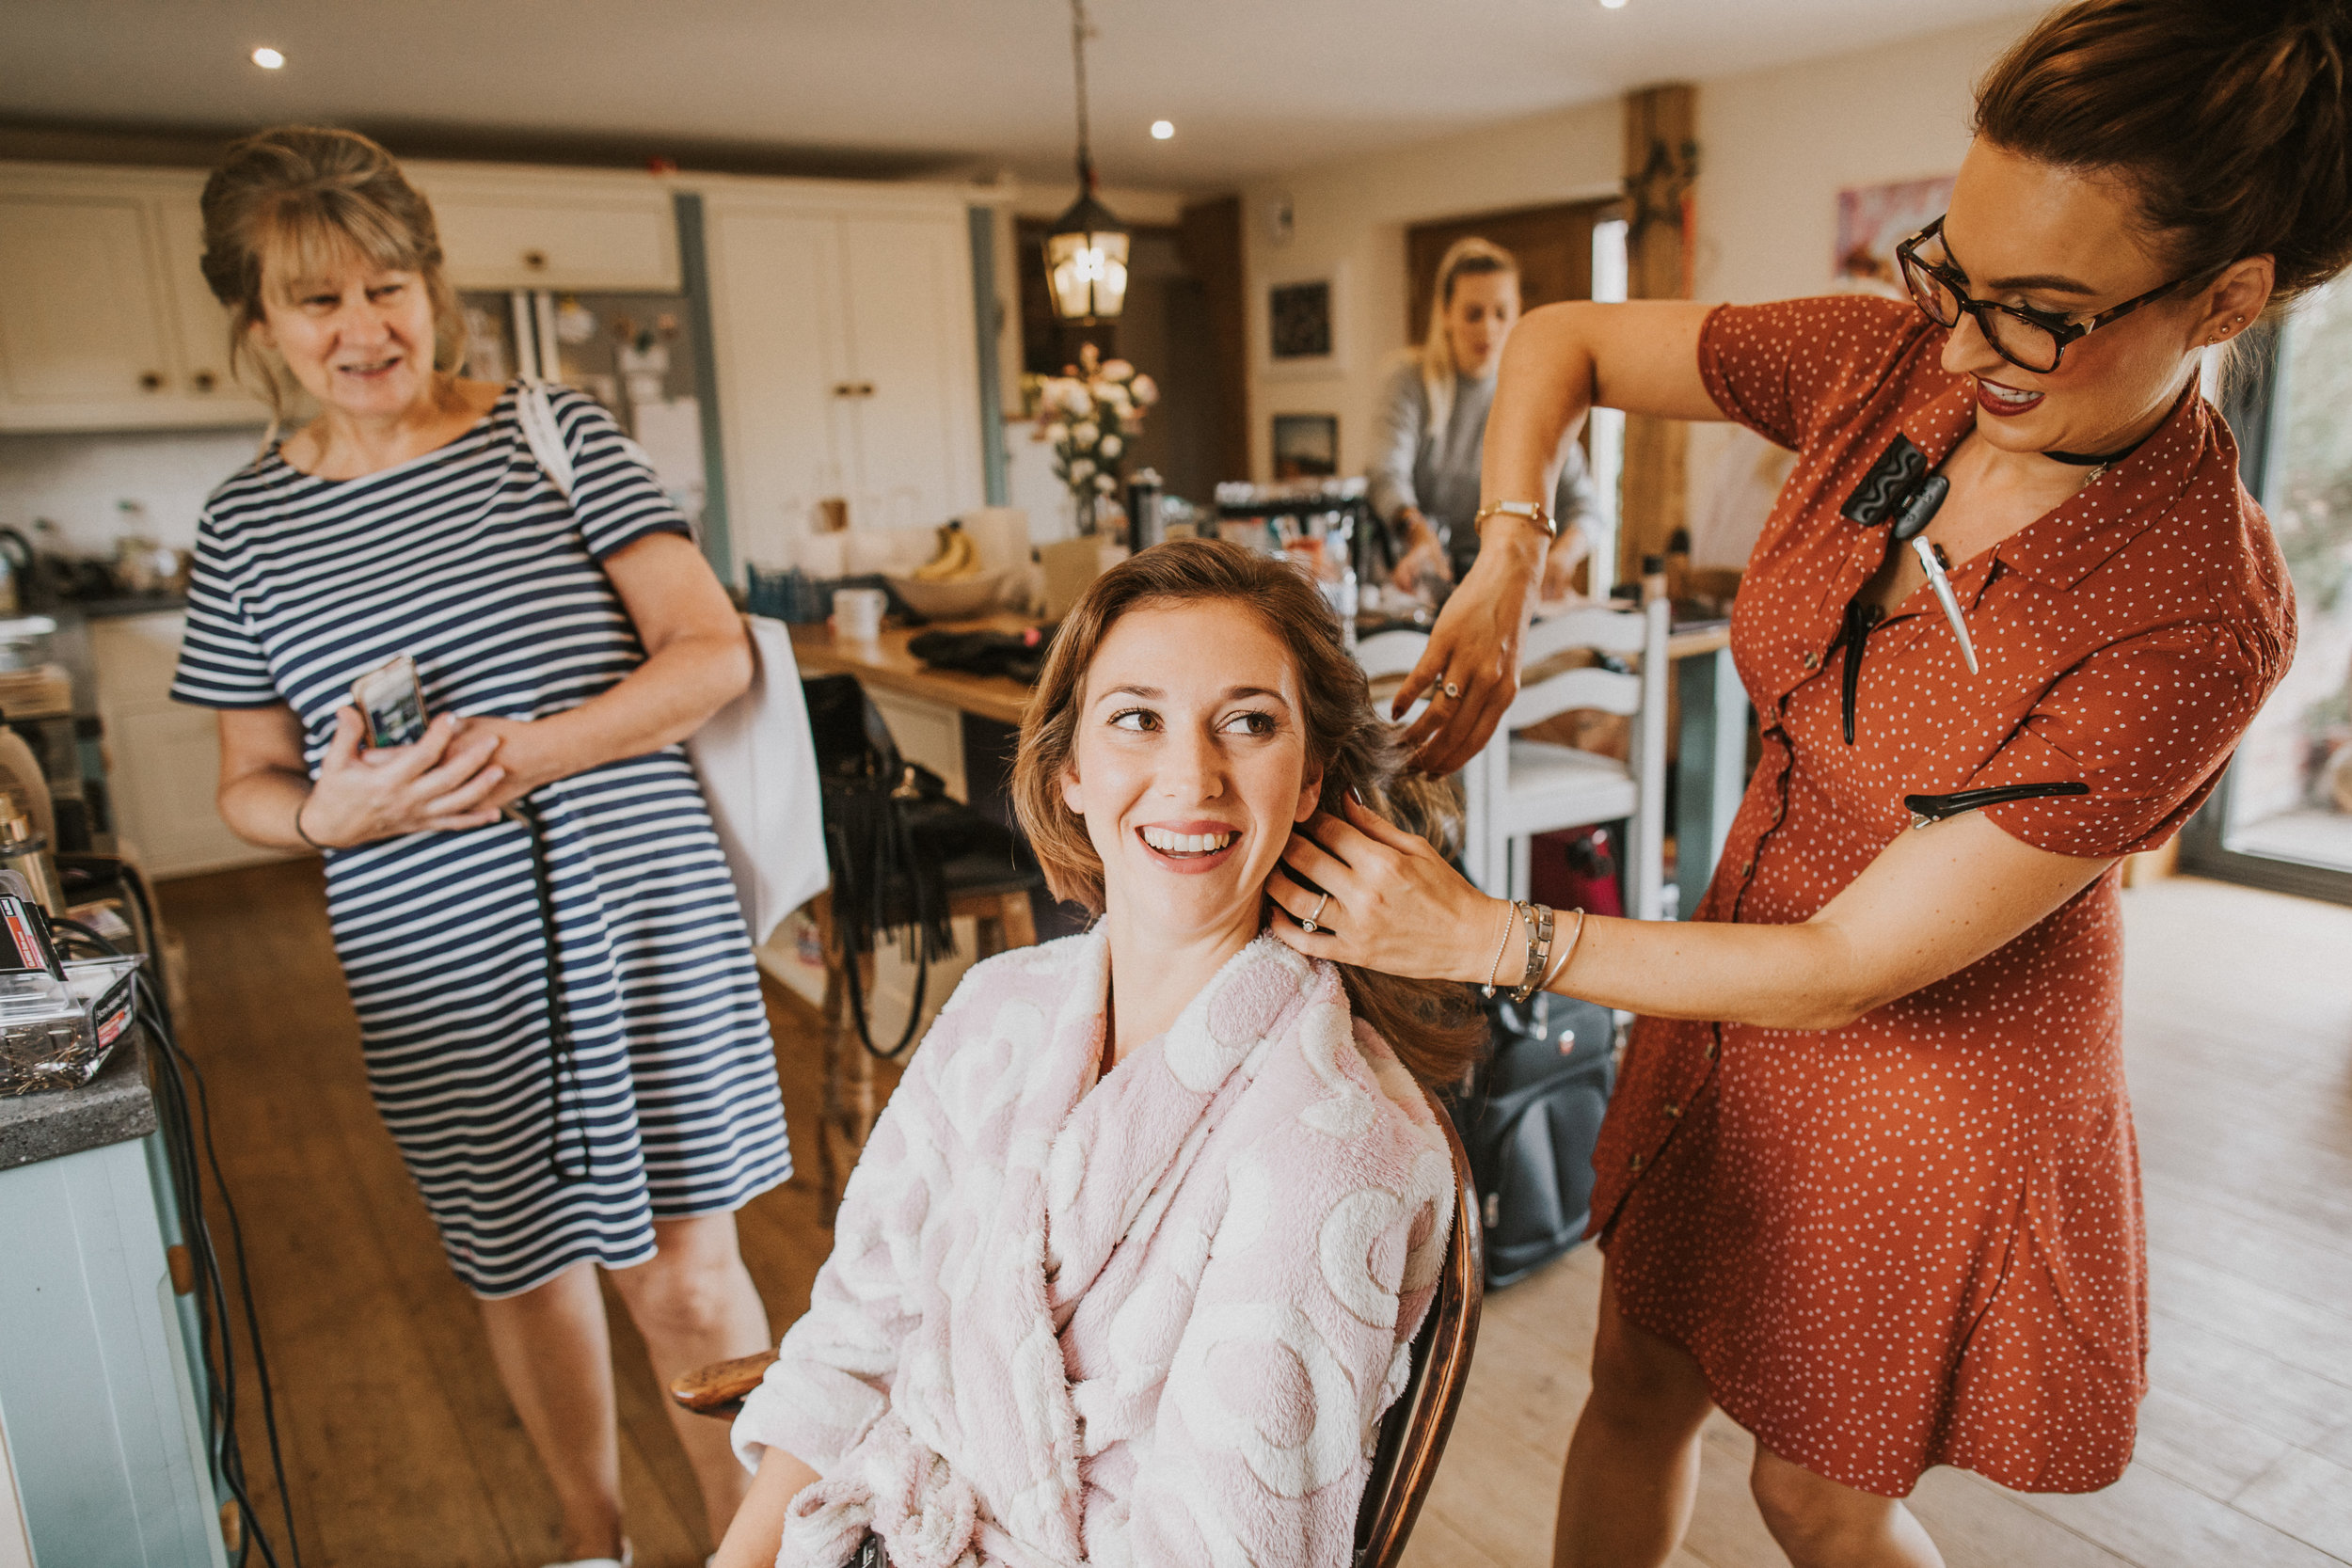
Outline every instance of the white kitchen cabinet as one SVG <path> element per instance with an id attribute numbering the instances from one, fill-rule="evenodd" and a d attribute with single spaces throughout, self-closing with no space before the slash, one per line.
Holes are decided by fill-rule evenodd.
<path id="1" fill-rule="evenodd" d="M 200 198 L 206 171 L 0 164 L 0 430 L 61 431 L 260 424 L 268 417 L 261 400 L 235 384 L 229 370 L 227 313 L 202 282 Z M 435 206 L 448 275 L 458 288 L 675 292 L 683 286 L 671 187 L 647 175 L 418 163 L 405 170 Z"/>
<path id="2" fill-rule="evenodd" d="M 262 422 L 267 417 L 259 401 L 233 384 L 228 371 L 226 316 L 199 277 L 201 171 L 106 169 L 62 166 L 0 165 L 0 429 L 56 430 L 233 425 Z"/>
<path id="3" fill-rule="evenodd" d="M 915 528 L 936 524 L 982 503 L 977 372 L 968 230 L 962 204 L 951 195 L 852 201 L 818 187 L 748 188 L 749 182 L 706 194 L 710 293 L 729 492 L 729 519 L 736 560 L 766 564 L 792 560 L 820 499 L 846 499 L 853 529 Z"/>
<path id="4" fill-rule="evenodd" d="M 95 620 L 89 626 L 99 713 L 104 730 L 109 790 L 117 833 L 153 879 L 182 876 L 283 859 L 285 853 L 250 845 L 234 834 L 219 817 L 215 802 L 219 763 L 216 715 L 211 710 L 170 702 L 168 690 L 184 630 L 184 614 L 177 610 Z"/>
<path id="5" fill-rule="evenodd" d="M 418 163 L 404 167 L 433 205 L 449 278 L 458 289 L 676 292 L 682 283 L 671 189 L 648 175 Z"/>

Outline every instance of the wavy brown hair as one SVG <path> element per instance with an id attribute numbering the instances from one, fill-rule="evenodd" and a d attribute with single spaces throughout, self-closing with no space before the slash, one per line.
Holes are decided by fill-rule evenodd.
<path id="1" fill-rule="evenodd" d="M 1142 551 L 1100 576 L 1060 625 L 1022 724 L 1011 784 L 1012 802 L 1056 896 L 1100 914 L 1104 905 L 1104 869 L 1082 819 L 1062 800 L 1061 781 L 1073 762 L 1086 675 L 1110 626 L 1132 610 L 1229 600 L 1248 607 L 1285 645 L 1297 675 L 1308 767 L 1323 769 L 1319 809 L 1337 816 L 1349 794 L 1386 818 L 1441 844 L 1451 837 L 1459 814 L 1447 784 L 1404 769 L 1398 729 L 1377 716 L 1363 673 L 1343 647 L 1338 620 L 1312 581 L 1290 563 L 1227 542 L 1173 540 Z M 1342 979 L 1355 1012 L 1374 1026 L 1419 1082 L 1434 1086 L 1457 1081 L 1484 1047 L 1486 1026 L 1458 983 L 1411 979 L 1340 965 Z"/>
<path id="2" fill-rule="evenodd" d="M 454 373 L 462 357 L 462 318 L 455 293 L 446 277 L 437 225 L 429 203 L 381 145 L 354 132 L 304 126 L 283 126 L 258 133 L 232 145 L 202 191 L 203 277 L 215 297 L 229 309 L 230 372 L 243 383 L 259 382 L 278 424 L 291 414 L 295 388 L 281 368 L 262 357 L 252 341 L 250 327 L 263 318 L 263 288 L 284 294 L 301 280 L 324 275 L 355 255 L 378 268 L 419 273 L 432 305 L 435 323 L 435 371 Z"/>

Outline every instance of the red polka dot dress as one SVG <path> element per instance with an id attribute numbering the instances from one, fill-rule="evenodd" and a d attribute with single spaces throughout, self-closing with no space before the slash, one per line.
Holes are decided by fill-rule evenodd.
<path id="1" fill-rule="evenodd" d="M 2144 1247 L 2136 1148 L 2121 1058 L 2119 876 L 2113 869 L 2030 931 L 1967 969 L 1832 1031 L 1642 1019 L 1597 1148 L 1595 1218 L 1622 1312 L 1695 1356 L 1719 1404 L 1776 1454 L 1849 1486 L 1899 1497 L 1931 1465 L 1957 1465 L 2020 1490 L 2086 1492 L 2117 1481 L 2132 1452 L 2147 1339 Z M 2202 800 L 2293 651 L 2292 593 L 2265 517 L 2238 483 L 2235 442 L 2209 404 L 2191 394 L 2136 451 L 2016 535 L 1950 572 L 1982 667 L 1973 677 L 1930 590 L 1922 585 L 1867 637 L 1851 745 L 1843 735 L 1844 612 L 1886 559 L 1889 529 L 1851 523 L 1839 510 L 1899 432 L 1938 464 L 1973 426 L 1973 388 L 1938 364 L 1946 335 L 1904 304 L 1850 296 L 1716 310 L 1700 340 L 1702 374 L 1724 413 L 1801 454 L 1751 561 L 1733 619 L 1732 649 L 1763 730 L 1763 753 L 1696 919 L 1788 925 L 1808 920 L 1910 825 L 1904 794 L 2078 780 L 2089 794 L 1990 807 L 1994 822 L 2025 843 L 2073 857 L 2111 857 L 2162 844 Z"/>

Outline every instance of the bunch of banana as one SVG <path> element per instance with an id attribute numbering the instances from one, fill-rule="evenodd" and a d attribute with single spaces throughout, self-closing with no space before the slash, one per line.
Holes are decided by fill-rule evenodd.
<path id="1" fill-rule="evenodd" d="M 930 561 L 915 569 L 912 576 L 918 579 L 931 581 L 954 581 L 967 579 L 980 574 L 981 564 L 971 540 L 957 522 L 951 521 L 937 529 L 938 551 Z"/>

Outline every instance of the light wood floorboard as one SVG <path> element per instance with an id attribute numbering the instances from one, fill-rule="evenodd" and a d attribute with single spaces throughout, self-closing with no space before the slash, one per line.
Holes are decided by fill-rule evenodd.
<path id="1" fill-rule="evenodd" d="M 2352 911 L 2182 879 L 2127 893 L 2127 1046 L 2147 1188 L 2153 1340 L 2138 1455 L 2124 1482 L 2091 1497 L 2025 1497 L 1950 1469 L 1928 1476 L 1912 1501 L 1954 1568 L 2311 1568 L 2352 1561 Z M 168 884 L 164 902 L 191 958 L 186 1042 L 208 1076 L 221 1156 L 241 1211 L 278 1403 L 294 1510 L 310 1568 L 535 1568 L 555 1555 L 553 1500 L 493 1373 L 471 1300 L 446 1269 L 429 1222 L 368 1100 L 351 1017 L 326 933 L 316 867 L 295 863 Z M 1529 1568 L 1548 1561 L 1559 1463 L 1586 1392 L 1600 1259 L 1583 1248 L 1490 1299 L 1466 1403 L 1406 1559 L 1413 1568 Z M 633 1331 L 613 1301 L 625 1497 L 644 1568 L 691 1568 L 709 1548 L 697 1497 Z M 1719 1415 L 1707 1429 L 1699 1510 L 1674 1568 L 1744 1568 L 1783 1562 L 1746 1491 L 1753 1440 Z M 810 1180 L 798 1177 L 740 1214 L 744 1253 L 779 1329 L 802 1309 L 828 1243 Z M 772 992 L 770 1001 L 799 1169 L 813 1173 L 818 1046 L 810 1010 Z M 248 1367 L 242 1407 L 248 1462 L 268 1516 L 277 1511 Z"/>

